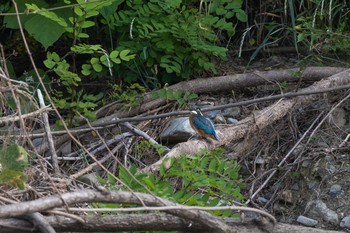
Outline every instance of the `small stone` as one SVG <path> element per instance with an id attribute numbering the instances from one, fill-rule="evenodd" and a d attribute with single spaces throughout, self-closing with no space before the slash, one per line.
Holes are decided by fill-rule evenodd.
<path id="1" fill-rule="evenodd" d="M 336 108 L 331 114 L 328 118 L 328 122 L 331 124 L 335 124 L 338 127 L 343 127 L 346 123 L 346 111 L 342 108 Z"/>
<path id="2" fill-rule="evenodd" d="M 240 116 L 241 115 L 241 111 L 240 107 L 231 107 L 233 108 L 228 108 L 223 111 L 222 115 L 226 117 L 230 117 L 235 118 Z"/>
<path id="3" fill-rule="evenodd" d="M 230 124 L 237 124 L 238 122 L 238 120 L 230 117 L 228 119 L 227 117 L 227 122 Z"/>
<path id="4" fill-rule="evenodd" d="M 305 149 L 305 145 L 301 144 L 299 144 L 299 146 L 298 144 L 292 153 L 294 156 L 298 156 L 299 154 L 303 153 L 303 152 Z"/>
<path id="5" fill-rule="evenodd" d="M 290 204 L 294 203 L 293 192 L 290 190 L 283 190 L 281 194 L 281 197 L 279 199 L 285 202 Z"/>
<path id="6" fill-rule="evenodd" d="M 299 217 L 298 215 L 297 222 L 305 226 L 311 227 L 315 227 L 318 223 L 318 221 L 301 215 Z"/>
<path id="7" fill-rule="evenodd" d="M 340 227 L 350 229 L 350 217 L 349 215 L 345 217 L 341 220 L 340 224 Z"/>
<path id="8" fill-rule="evenodd" d="M 295 191 L 299 191 L 300 189 L 299 184 L 298 183 L 294 183 L 291 188 L 291 189 Z"/>
<path id="9" fill-rule="evenodd" d="M 313 189 L 317 187 L 318 183 L 317 181 L 313 180 L 312 180 L 308 182 L 307 185 L 309 189 Z"/>
<path id="10" fill-rule="evenodd" d="M 174 119 L 167 124 L 164 129 L 160 134 L 160 138 L 162 142 L 175 143 L 182 142 L 188 140 L 191 136 L 196 134 L 196 132 L 191 128 L 188 117 L 182 117 Z"/>
<path id="11" fill-rule="evenodd" d="M 260 165 L 265 164 L 265 160 L 260 156 L 257 156 L 255 160 L 255 164 L 259 164 Z"/>
<path id="12" fill-rule="evenodd" d="M 72 151 L 72 145 L 71 140 L 69 140 L 60 147 L 60 152 L 61 150 L 62 155 L 67 155 L 71 153 Z"/>
<path id="13" fill-rule="evenodd" d="M 97 178 L 97 173 L 93 172 L 94 173 L 90 173 L 80 176 L 80 178 L 79 176 L 77 180 L 87 185 L 96 186 L 97 186 L 101 185 Z"/>
<path id="14" fill-rule="evenodd" d="M 219 114 L 220 116 L 221 111 L 219 110 L 211 110 L 213 111 L 203 112 L 203 114 L 204 116 L 212 119 L 216 118 Z"/>
<path id="15" fill-rule="evenodd" d="M 339 220 L 338 216 L 336 212 L 328 208 L 326 204 L 323 201 L 319 200 L 315 200 L 317 201 L 312 201 L 311 203 L 306 205 L 306 206 L 310 206 L 309 214 L 308 214 L 310 217 L 315 219 L 320 218 L 324 220 L 326 222 L 330 223 L 334 225 L 338 225 L 339 224 Z"/>
<path id="16" fill-rule="evenodd" d="M 309 160 L 304 160 L 302 163 L 302 167 L 309 167 L 311 163 L 311 161 Z"/>
<path id="17" fill-rule="evenodd" d="M 337 170 L 337 169 L 334 165 L 330 164 L 327 164 L 326 167 L 326 169 L 329 173 L 334 174 Z"/>
<path id="18" fill-rule="evenodd" d="M 219 114 L 215 116 L 214 120 L 215 122 L 221 124 L 219 123 L 223 124 L 227 122 L 226 121 L 224 117 L 220 114 Z"/>
<path id="19" fill-rule="evenodd" d="M 336 185 L 332 185 L 330 188 L 330 195 L 333 199 L 334 198 L 339 194 L 341 193 L 342 187 L 338 184 L 334 184 Z"/>
<path id="20" fill-rule="evenodd" d="M 44 139 L 41 137 L 37 138 L 36 138 L 32 140 L 33 145 L 36 147 L 38 147 L 42 145 Z"/>
<path id="21" fill-rule="evenodd" d="M 262 204 L 266 204 L 269 200 L 263 197 L 258 197 L 257 200 L 258 203 Z"/>

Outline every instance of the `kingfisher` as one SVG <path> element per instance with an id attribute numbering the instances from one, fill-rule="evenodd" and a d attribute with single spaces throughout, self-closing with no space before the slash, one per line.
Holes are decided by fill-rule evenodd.
<path id="1" fill-rule="evenodd" d="M 214 125 L 210 119 L 204 116 L 203 116 L 202 112 L 198 109 L 194 111 L 191 111 L 191 113 L 189 117 L 189 121 L 192 128 L 200 135 L 206 138 L 210 138 L 214 140 L 219 141 Z"/>

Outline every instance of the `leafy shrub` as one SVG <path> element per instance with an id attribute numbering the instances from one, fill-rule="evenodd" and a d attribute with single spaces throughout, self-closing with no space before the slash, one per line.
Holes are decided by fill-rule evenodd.
<path id="1" fill-rule="evenodd" d="M 226 57 L 227 48 L 216 45 L 218 38 L 215 33 L 219 30 L 226 31 L 231 37 L 235 32 L 232 22 L 227 22 L 225 17 L 233 16 L 232 13 L 225 15 L 219 10 L 228 2 L 235 2 L 238 4 L 231 5 L 227 4 L 226 7 L 233 9 L 241 9 L 242 1 L 220 1 L 220 4 L 214 4 L 209 8 L 222 15 L 219 17 L 210 13 L 206 14 L 199 10 L 199 6 L 194 4 L 187 4 L 180 1 L 165 1 L 153 0 L 149 1 L 141 0 L 127 0 L 124 4 L 119 6 L 116 13 L 105 15 L 105 19 L 101 21 L 110 27 L 114 31 L 118 31 L 120 35 L 118 39 L 119 45 L 123 48 L 132 48 L 137 55 L 137 62 L 135 65 L 135 69 L 140 77 L 150 77 L 165 83 L 172 82 L 198 74 L 204 71 L 215 72 L 215 66 L 210 58 L 215 57 L 222 59 Z M 133 81 L 136 79 L 128 79 L 137 75 L 127 72 L 128 81 Z M 147 80 L 152 82 L 152 79 Z"/>
<path id="2" fill-rule="evenodd" d="M 203 155 L 194 155 L 190 157 L 182 156 L 177 159 L 171 159 L 171 166 L 167 169 L 162 165 L 160 169 L 159 175 L 145 173 L 139 174 L 135 165 L 131 166 L 128 173 L 124 168 L 120 167 L 118 177 L 134 191 L 143 192 L 147 192 L 135 179 L 139 181 L 156 195 L 183 204 L 201 206 L 217 206 L 230 204 L 230 200 L 234 200 L 243 201 L 243 196 L 240 191 L 244 186 L 243 180 L 239 178 L 239 171 L 240 167 L 234 161 L 223 158 L 223 149 L 219 149 L 215 151 L 203 151 Z M 114 189 L 120 189 L 115 186 L 116 182 L 112 177 L 108 176 L 108 180 L 111 185 L 109 188 Z M 217 211 L 214 213 L 227 216 L 232 215 L 232 211 Z M 106 180 L 100 179 L 100 181 L 106 184 Z M 98 206 L 105 206 L 99 202 Z M 112 204 L 106 204 L 109 206 Z"/>

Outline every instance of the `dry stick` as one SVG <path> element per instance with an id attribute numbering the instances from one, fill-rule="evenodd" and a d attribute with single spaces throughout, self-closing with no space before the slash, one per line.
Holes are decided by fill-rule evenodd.
<path id="1" fill-rule="evenodd" d="M 150 136 L 146 133 L 140 130 L 133 126 L 128 122 L 123 122 L 125 123 L 120 124 L 125 127 L 135 134 L 139 135 L 143 137 L 147 140 L 151 142 L 153 144 L 158 145 L 158 142 L 156 141 Z"/>
<path id="2" fill-rule="evenodd" d="M 22 114 L 22 118 L 24 119 L 27 118 L 34 117 L 50 110 L 51 108 L 48 106 L 43 107 L 45 108 L 41 108 L 32 112 L 26 114 Z M 20 117 L 18 116 L 7 116 L 9 117 L 4 117 L 0 118 L 0 125 L 5 124 L 7 124 L 15 122 L 20 120 Z M 0 73 L 0 77 L 2 78 L 3 77 Z"/>
<path id="3" fill-rule="evenodd" d="M 76 179 L 81 176 L 91 171 L 97 166 L 100 164 L 102 164 L 108 160 L 121 146 L 119 147 L 117 147 L 114 149 L 104 157 L 102 159 L 98 160 L 98 164 L 96 161 L 85 168 L 70 176 L 71 179 Z M 124 133 L 121 135 L 119 135 L 112 139 L 114 141 L 119 141 L 123 139 L 124 138 L 131 136 L 132 134 L 128 132 L 129 133 Z M 96 151 L 91 151 L 91 154 L 94 154 L 95 152 Z M 103 147 L 105 147 L 104 144 Z"/>
<path id="4" fill-rule="evenodd" d="M 305 132 L 302 136 L 297 142 L 286 155 L 277 166 L 277 168 L 275 168 L 264 182 L 250 197 L 245 203 L 245 204 L 249 204 L 250 203 L 252 199 L 254 199 L 257 194 L 267 185 L 270 180 L 274 175 L 277 172 L 278 168 L 281 168 L 285 162 L 297 147 L 307 135 L 319 119 L 323 113 L 320 113 L 310 126 Z"/>
<path id="5" fill-rule="evenodd" d="M 84 189 L 74 192 L 63 193 L 63 194 L 40 198 L 36 200 L 19 203 L 0 206 L 0 218 L 21 216 L 30 213 L 50 210 L 56 207 L 60 207 L 66 203 L 69 205 L 73 205 L 79 203 L 103 202 L 110 203 L 108 202 L 124 204 L 136 204 L 140 205 L 143 201 L 148 206 L 163 206 L 164 204 L 174 206 L 182 206 L 180 205 L 164 199 L 147 194 L 141 193 L 136 193 L 136 195 L 130 192 L 120 191 L 109 191 L 105 193 L 98 191 L 87 189 Z M 206 212 L 197 210 L 190 210 L 182 209 L 180 210 L 166 210 L 168 213 L 202 224 L 207 227 L 209 232 L 232 233 L 241 232 L 236 226 L 231 227 L 224 223 L 216 217 Z"/>
<path id="6" fill-rule="evenodd" d="M 350 98 L 350 94 L 349 94 L 333 107 L 321 121 L 316 127 L 310 135 L 309 139 L 308 139 L 307 143 L 309 143 L 311 139 L 316 132 L 324 122 L 337 107 L 338 107 L 348 99 Z"/>
<path id="7" fill-rule="evenodd" d="M 249 207 L 237 206 L 219 206 L 213 207 L 191 206 L 162 206 L 160 207 L 141 207 L 119 208 L 78 208 L 72 207 L 74 208 L 69 208 L 69 211 L 84 212 L 123 212 L 146 211 L 154 211 L 177 210 L 202 210 L 206 211 L 225 210 L 232 210 L 237 211 L 252 212 L 256 213 L 268 218 L 275 224 L 277 224 L 277 221 L 274 216 L 273 216 L 265 211 L 258 209 Z M 63 209 L 57 208 L 57 210 L 65 210 Z"/>
<path id="8" fill-rule="evenodd" d="M 58 160 L 53 140 L 49 123 L 47 111 L 42 113 L 42 118 L 46 135 L 48 141 L 51 158 L 51 160 L 53 168 L 55 174 L 58 175 L 60 174 L 60 169 L 58 164 Z M 45 105 L 43 96 L 40 89 L 37 89 L 38 96 L 39 102 L 41 108 L 45 108 L 46 107 Z"/>
<path id="9" fill-rule="evenodd" d="M 37 212 L 32 212 L 21 217 L 28 220 L 29 221 L 42 232 L 45 233 L 54 233 L 56 232 L 52 226 L 49 223 L 45 217 L 41 214 Z M 0 200 L 13 204 L 19 204 L 16 201 L 3 197 L 0 196 Z M 19 228 L 18 230 L 20 230 Z"/>
<path id="10" fill-rule="evenodd" d="M 88 152 L 92 157 L 93 159 L 99 166 L 100 167 L 109 174 L 112 175 L 113 178 L 120 183 L 125 187 L 138 198 L 133 190 L 124 182 L 119 178 L 117 177 L 112 173 L 102 164 L 89 152 Z M 90 121 L 79 113 L 78 114 L 84 119 L 85 119 L 89 127 L 96 132 L 96 134 L 100 139 L 105 146 L 109 154 L 122 166 L 124 165 L 119 161 L 119 160 L 120 159 L 116 158 L 107 145 L 105 141 L 99 133 L 98 131 L 94 130 L 94 129 L 90 123 Z M 146 191 L 153 195 L 153 193 L 142 184 L 141 183 L 141 182 L 137 180 L 129 170 L 124 167 L 127 173 L 139 184 L 143 187 L 144 187 Z M 145 206 L 145 205 L 142 200 L 142 199 L 139 198 L 140 202 Z M 86 150 L 87 151 L 85 147 L 84 150 Z"/>
<path id="11" fill-rule="evenodd" d="M 76 215 L 61 211 L 57 210 L 50 210 L 48 211 L 47 212 L 47 213 L 52 214 L 58 215 L 70 218 L 75 220 L 82 224 L 86 222 L 80 217 Z"/>
<path id="12" fill-rule="evenodd" d="M 76 128 L 74 129 L 70 129 L 71 133 L 74 135 L 91 131 L 91 129 L 89 128 Z M 27 133 L 29 134 L 27 136 L 31 138 L 37 138 L 44 137 L 45 135 L 45 133 Z M 58 135 L 67 134 L 67 131 L 63 130 L 60 130 L 56 131 L 51 131 L 51 134 L 54 135 Z M 96 130 L 108 128 L 106 127 L 112 127 L 116 126 L 114 124 L 112 125 L 103 126 L 99 127 L 95 127 Z M 8 136 L 15 137 L 20 138 L 25 136 L 17 134 L 12 134 Z M 43 110 L 39 110 L 41 111 L 37 113 L 39 114 Z M 23 114 L 24 118 L 25 118 L 26 114 Z M 1 139 L 4 136 L 0 136 Z M 52 110 L 51 108 L 48 109 Z M 33 131 L 35 132 L 37 130 Z M 39 111 L 38 109 L 37 111 Z M 30 114 L 32 114 L 31 112 Z"/>

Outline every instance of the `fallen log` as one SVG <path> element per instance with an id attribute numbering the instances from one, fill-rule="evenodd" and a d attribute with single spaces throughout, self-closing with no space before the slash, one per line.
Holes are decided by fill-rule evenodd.
<path id="1" fill-rule="evenodd" d="M 205 226 L 167 213 L 147 213 L 143 214 L 131 214 L 109 215 L 96 215 L 78 216 L 84 220 L 84 224 L 72 218 L 61 216 L 46 216 L 45 219 L 57 232 L 105 232 L 138 231 L 171 231 L 194 232 L 200 232 L 202 233 L 209 232 Z M 221 218 L 223 222 L 230 226 L 236 226 L 239 230 L 240 233 L 248 232 L 261 233 L 265 232 L 276 233 L 340 233 L 345 231 L 337 231 L 314 228 L 306 227 L 298 225 L 293 225 L 281 223 L 277 224 L 274 229 L 262 227 L 262 223 L 257 219 L 249 218 L 239 219 L 241 218 Z M 0 219 L 1 232 L 6 233 L 15 233 L 19 231 L 24 232 L 33 232 L 33 228 L 33 225 L 29 222 L 21 219 L 11 218 Z"/>

